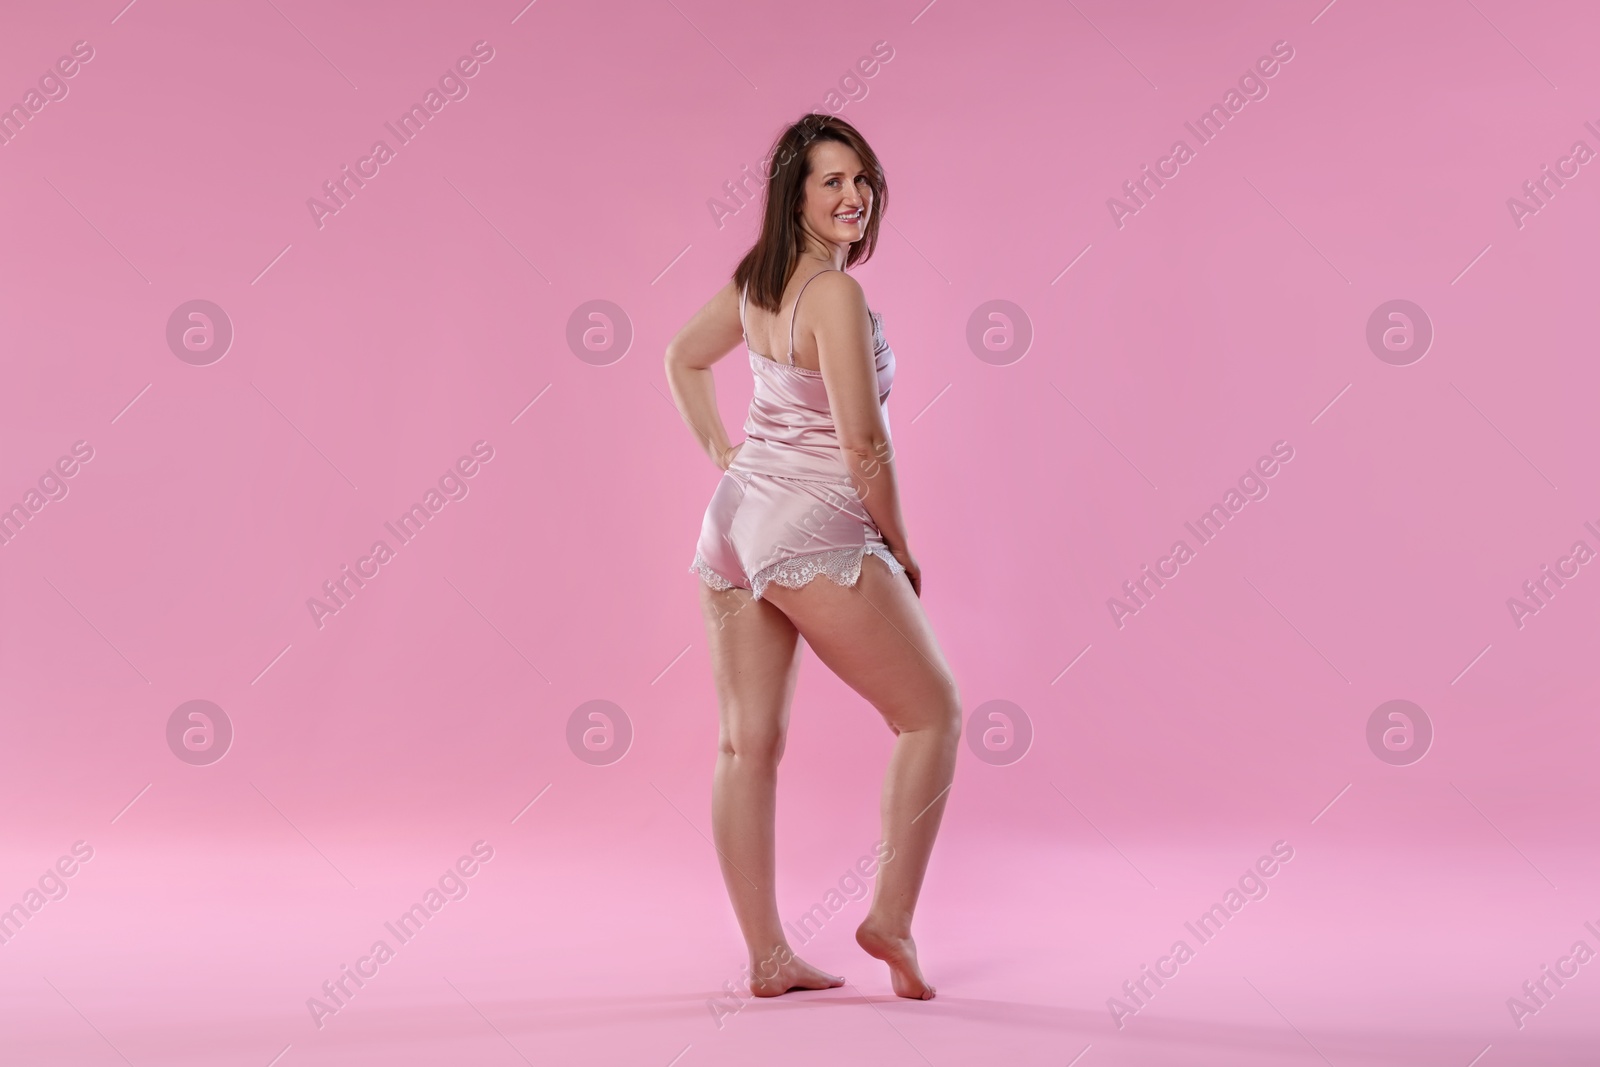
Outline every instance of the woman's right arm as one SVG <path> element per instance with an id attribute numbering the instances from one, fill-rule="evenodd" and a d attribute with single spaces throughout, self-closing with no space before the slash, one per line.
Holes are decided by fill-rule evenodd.
<path id="1" fill-rule="evenodd" d="M 842 452 L 864 506 L 892 553 L 905 565 L 911 560 L 908 537 L 900 504 L 892 445 L 879 400 L 871 319 L 860 283 L 842 272 L 826 272 L 809 285 L 809 308 L 820 366 Z"/>
<path id="2" fill-rule="evenodd" d="M 697 312 L 667 346 L 664 362 L 672 397 L 681 417 L 713 462 L 725 471 L 737 446 L 731 447 L 716 401 L 712 366 L 738 344 L 742 336 L 738 310 L 738 292 L 731 280 Z"/>

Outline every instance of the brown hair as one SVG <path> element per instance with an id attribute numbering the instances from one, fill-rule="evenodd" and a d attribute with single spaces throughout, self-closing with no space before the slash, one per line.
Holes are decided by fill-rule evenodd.
<path id="1" fill-rule="evenodd" d="M 812 111 L 784 129 L 764 163 L 768 167 L 762 226 L 759 238 L 737 266 L 732 278 L 739 289 L 749 284 L 748 301 L 776 313 L 789 278 L 804 245 L 799 216 L 804 202 L 806 180 L 813 173 L 808 148 L 815 141 L 835 141 L 857 152 L 873 190 L 872 208 L 865 234 L 848 250 L 846 267 L 870 258 L 874 250 L 888 195 L 885 177 L 877 156 L 852 124 L 835 116 Z"/>

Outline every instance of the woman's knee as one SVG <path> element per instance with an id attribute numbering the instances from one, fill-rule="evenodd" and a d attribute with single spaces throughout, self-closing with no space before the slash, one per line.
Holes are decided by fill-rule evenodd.
<path id="1" fill-rule="evenodd" d="M 749 725 L 730 729 L 724 728 L 719 734 L 719 753 L 749 765 L 776 767 L 783 755 L 786 743 L 785 731 L 774 725 Z"/>
<path id="2" fill-rule="evenodd" d="M 934 720 L 933 727 L 943 732 L 961 733 L 963 715 L 960 690 L 954 678 L 947 673 L 940 672 L 935 686 L 936 698 L 936 713 L 932 716 Z"/>
<path id="3" fill-rule="evenodd" d="M 933 691 L 922 699 L 901 706 L 880 708 L 880 713 L 888 724 L 897 734 L 904 731 L 923 731 L 949 738 L 959 738 L 963 728 L 963 715 L 959 692 L 953 683 L 937 685 Z"/>

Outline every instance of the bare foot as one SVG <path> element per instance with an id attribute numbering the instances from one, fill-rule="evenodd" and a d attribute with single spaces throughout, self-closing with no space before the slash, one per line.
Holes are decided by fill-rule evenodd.
<path id="1" fill-rule="evenodd" d="M 856 938 L 861 947 L 870 955 L 886 962 L 889 966 L 894 992 L 901 997 L 924 1000 L 933 999 L 936 989 L 926 982 L 919 968 L 914 940 L 907 934 L 902 936 L 874 924 L 870 917 L 857 928 Z"/>
<path id="2" fill-rule="evenodd" d="M 787 962 L 777 965 L 777 973 L 768 978 L 763 975 L 772 971 L 776 961 L 765 962 L 759 968 L 752 964 L 749 985 L 751 994 L 758 997 L 775 997 L 796 989 L 820 989 L 837 987 L 843 984 L 844 979 L 820 970 L 791 953 L 787 957 Z"/>

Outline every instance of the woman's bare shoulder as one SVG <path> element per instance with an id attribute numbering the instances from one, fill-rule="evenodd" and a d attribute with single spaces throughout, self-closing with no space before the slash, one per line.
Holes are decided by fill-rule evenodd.
<path id="1" fill-rule="evenodd" d="M 815 301 L 811 311 L 824 313 L 821 317 L 813 317 L 813 322 L 837 319 L 847 322 L 858 316 L 865 320 L 868 315 L 868 307 L 863 288 L 855 278 L 840 270 L 828 269 L 815 276 L 806 289 L 806 302 Z"/>

